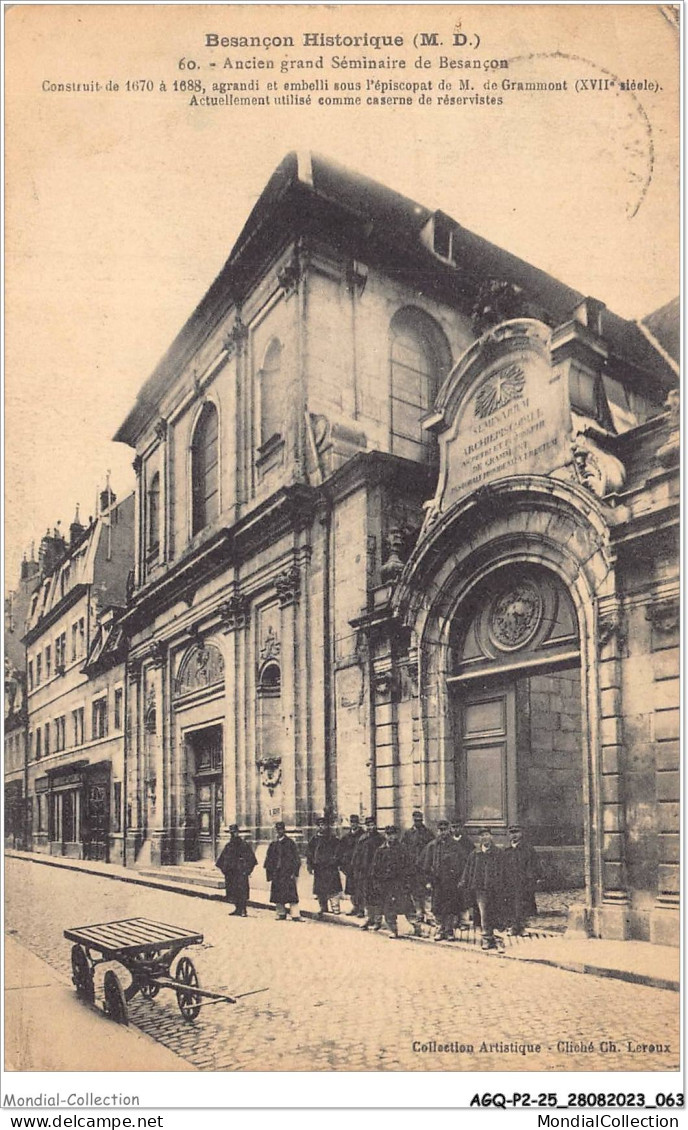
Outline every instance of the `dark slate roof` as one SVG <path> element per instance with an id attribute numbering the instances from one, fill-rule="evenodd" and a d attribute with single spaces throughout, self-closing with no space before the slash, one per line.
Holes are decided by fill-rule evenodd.
<path id="1" fill-rule="evenodd" d="M 113 438 L 134 445 L 138 434 L 154 413 L 164 391 L 186 365 L 220 316 L 242 301 L 268 266 L 297 235 L 321 236 L 361 261 L 384 268 L 413 286 L 464 308 L 480 281 L 494 277 L 520 287 L 545 319 L 555 326 L 571 319 L 573 310 L 586 296 L 454 222 L 454 264 L 440 260 L 419 236 L 434 212 L 395 191 L 316 154 L 289 153 L 271 176 L 249 216 L 223 268 L 138 395 L 136 403 Z M 665 390 L 677 383 L 674 372 L 644 335 L 638 324 L 603 310 L 602 332 L 612 355 Z"/>
<path id="2" fill-rule="evenodd" d="M 677 297 L 644 318 L 642 322 L 647 328 L 665 352 L 678 364 L 680 360 L 680 299 Z"/>

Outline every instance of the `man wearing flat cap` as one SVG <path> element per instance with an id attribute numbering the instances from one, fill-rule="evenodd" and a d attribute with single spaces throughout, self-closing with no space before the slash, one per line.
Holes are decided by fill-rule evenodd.
<path id="1" fill-rule="evenodd" d="M 404 915 L 411 926 L 414 935 L 420 936 L 420 926 L 417 922 L 411 893 L 413 868 L 408 855 L 399 840 L 399 833 L 396 825 L 387 825 L 385 829 L 385 840 L 375 853 L 371 870 L 372 878 L 379 891 L 381 899 L 381 908 L 392 939 L 398 939 L 398 914 Z"/>
<path id="2" fill-rule="evenodd" d="M 284 821 L 275 823 L 275 838 L 268 847 L 264 866 L 268 880 L 271 884 L 270 901 L 275 904 L 277 920 L 287 920 L 287 908 L 291 910 L 292 921 L 302 922 L 298 906 L 299 900 L 298 891 L 296 883 L 300 868 L 300 856 L 295 843 L 287 836 Z"/>
<path id="3" fill-rule="evenodd" d="M 401 841 L 411 861 L 413 869 L 412 895 L 418 921 L 425 921 L 427 895 L 426 888 L 426 878 L 423 871 L 422 862 L 423 853 L 428 844 L 433 841 L 433 835 L 424 823 L 423 814 L 420 810 L 413 810 L 412 815 L 412 827 L 404 832 Z"/>
<path id="4" fill-rule="evenodd" d="M 238 824 L 231 824 L 229 828 L 230 838 L 216 861 L 216 866 L 223 873 L 227 900 L 236 906 L 231 916 L 247 916 L 247 905 L 249 898 L 249 877 L 257 863 L 256 857 L 250 845 L 240 837 Z"/>
<path id="5" fill-rule="evenodd" d="M 529 916 L 537 914 L 535 894 L 537 884 L 541 877 L 541 865 L 535 849 L 524 840 L 523 829 L 516 824 L 508 828 L 509 845 L 504 852 L 508 933 L 517 936 L 523 935 Z"/>
<path id="6" fill-rule="evenodd" d="M 438 822 L 436 838 L 426 846 L 421 859 L 421 864 L 425 878 L 431 884 L 432 892 L 431 909 L 437 923 L 435 940 L 453 940 L 455 927 L 466 902 L 459 886 L 468 859 L 473 849 L 471 841 L 462 834 L 460 825 L 450 826 L 449 820 L 443 819 Z M 452 835 L 453 830 L 460 832 L 457 836 Z"/>
<path id="7" fill-rule="evenodd" d="M 338 840 L 337 851 L 337 861 L 339 869 L 345 876 L 345 884 L 344 893 L 350 897 L 352 905 L 349 916 L 365 917 L 363 903 L 353 870 L 352 863 L 355 848 L 363 833 L 358 814 L 350 814 L 349 820 L 350 826 L 346 833 Z"/>
<path id="8" fill-rule="evenodd" d="M 474 851 L 468 858 L 461 881 L 461 887 L 478 906 L 481 921 L 482 945 L 483 950 L 492 950 L 498 948 L 494 933 L 495 927 L 503 925 L 506 909 L 506 900 L 504 851 L 495 845 L 493 834 L 490 828 L 480 828 L 478 832 L 478 843 Z"/>
<path id="9" fill-rule="evenodd" d="M 337 858 L 338 846 L 339 842 L 326 817 L 319 817 L 316 821 L 316 833 L 309 841 L 306 857 L 307 868 L 314 878 L 313 892 L 318 900 L 319 907 L 317 918 L 323 918 L 328 909 L 328 904 L 332 903 L 332 913 L 338 915 L 340 911 L 340 902 L 342 890 Z"/>
<path id="10" fill-rule="evenodd" d="M 366 918 L 360 929 L 380 930 L 382 923 L 382 913 L 380 903 L 380 893 L 376 886 L 372 876 L 372 865 L 376 852 L 383 842 L 383 837 L 378 830 L 375 817 L 370 816 L 365 818 L 365 828 L 354 849 L 351 867 L 353 878 L 358 890 L 359 897 L 365 909 Z"/>

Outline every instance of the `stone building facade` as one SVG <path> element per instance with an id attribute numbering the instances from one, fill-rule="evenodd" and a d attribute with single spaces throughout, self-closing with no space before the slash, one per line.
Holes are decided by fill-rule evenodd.
<path id="1" fill-rule="evenodd" d="M 136 449 L 135 584 L 121 624 L 129 640 L 126 680 L 128 750 L 123 833 L 127 861 L 145 865 L 213 858 L 234 819 L 256 841 L 266 840 L 277 817 L 303 837 L 324 810 L 336 821 L 355 811 L 406 824 L 418 806 L 430 821 L 455 810 L 470 828 L 527 823 L 554 886 L 576 890 L 588 929 L 603 936 L 677 939 L 678 457 L 676 412 L 665 407 L 677 384 L 675 363 L 647 326 L 629 322 L 429 209 L 313 155 L 288 155 L 267 183 L 222 271 L 147 382 L 115 438 Z"/>
<path id="2" fill-rule="evenodd" d="M 15 588 L 8 592 L 5 599 L 4 632 L 4 763 L 4 836 L 6 847 L 21 848 L 26 847 L 26 741 L 28 712 L 27 708 L 25 651 L 22 641 L 26 616 L 32 592 L 36 584 L 39 566 L 32 553 L 31 558 L 22 560 L 19 578 Z"/>
<path id="3" fill-rule="evenodd" d="M 101 493 L 101 513 L 84 528 L 75 518 L 68 541 L 57 531 L 43 539 L 39 558 L 40 570 L 29 606 L 23 641 L 26 651 L 27 701 L 26 794 L 28 799 L 27 844 L 33 851 L 75 858 L 123 862 L 124 787 L 126 776 L 124 742 L 125 720 L 124 681 L 125 637 L 117 623 L 117 615 L 126 605 L 128 583 L 133 564 L 133 494 L 118 503 L 109 489 Z"/>

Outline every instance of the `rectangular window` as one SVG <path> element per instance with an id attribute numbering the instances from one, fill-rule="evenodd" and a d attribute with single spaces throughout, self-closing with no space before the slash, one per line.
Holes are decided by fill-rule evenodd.
<path id="1" fill-rule="evenodd" d="M 121 731 L 122 727 L 122 716 L 123 694 L 122 688 L 117 688 L 114 692 L 114 729 L 117 731 Z"/>
<path id="2" fill-rule="evenodd" d="M 107 698 L 106 696 L 93 702 L 92 707 L 92 739 L 101 739 L 107 736 Z"/>
<path id="3" fill-rule="evenodd" d="M 51 747 L 50 734 L 50 723 L 46 721 L 44 729 L 44 755 L 47 756 L 49 755 Z"/>
<path id="4" fill-rule="evenodd" d="M 84 707 L 72 711 L 73 741 L 73 745 L 78 746 L 82 745 L 84 740 Z"/>
<path id="5" fill-rule="evenodd" d="M 113 790 L 113 799 L 112 830 L 120 833 L 122 825 L 122 815 L 121 811 L 122 805 L 122 786 L 121 782 L 115 782 Z"/>
<path id="6" fill-rule="evenodd" d="M 36 686 L 40 686 L 42 677 L 42 658 L 39 653 L 36 657 Z"/>
<path id="7" fill-rule="evenodd" d="M 51 648 L 49 644 L 45 649 L 45 672 L 46 680 L 49 680 L 51 676 Z"/>
<path id="8" fill-rule="evenodd" d="M 41 749 L 42 741 L 42 732 L 40 728 L 35 731 L 35 756 L 36 760 L 40 760 L 42 753 Z"/>
<path id="9" fill-rule="evenodd" d="M 85 653 L 85 621 L 83 617 L 78 621 L 79 649 L 78 653 L 81 658 Z"/>
<path id="10" fill-rule="evenodd" d="M 56 673 L 64 672 L 67 658 L 66 654 L 67 650 L 67 640 L 66 633 L 62 632 L 55 640 L 55 665 Z"/>
<path id="11" fill-rule="evenodd" d="M 29 660 L 28 665 L 28 679 L 29 689 L 31 692 L 34 688 L 34 673 L 33 660 Z"/>
<path id="12" fill-rule="evenodd" d="M 55 748 L 56 752 L 64 750 L 66 747 L 66 716 L 60 716 L 55 719 Z"/>
<path id="13" fill-rule="evenodd" d="M 72 662 L 76 660 L 77 656 L 78 628 L 78 624 L 74 623 L 71 628 L 71 660 Z"/>

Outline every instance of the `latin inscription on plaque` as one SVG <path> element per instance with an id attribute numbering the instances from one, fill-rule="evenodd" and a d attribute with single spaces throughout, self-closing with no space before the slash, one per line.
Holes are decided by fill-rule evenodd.
<path id="1" fill-rule="evenodd" d="M 549 352 L 549 330 L 539 322 L 521 321 L 503 324 L 475 344 L 459 362 L 448 382 L 442 421 L 437 416 L 430 426 L 439 430 L 441 466 L 435 508 L 441 510 L 490 482 L 507 476 L 523 474 L 547 474 L 570 460 L 570 413 L 564 378 L 551 367 Z"/>

